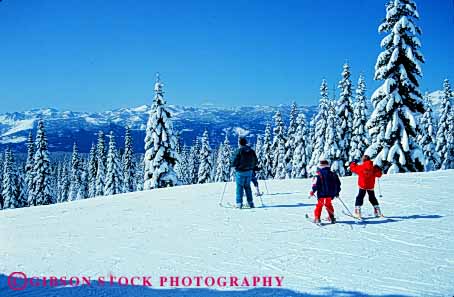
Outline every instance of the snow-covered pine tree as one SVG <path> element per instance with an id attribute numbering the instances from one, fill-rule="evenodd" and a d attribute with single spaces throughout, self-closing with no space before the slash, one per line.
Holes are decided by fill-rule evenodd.
<path id="1" fill-rule="evenodd" d="M 291 178 L 306 178 L 307 176 L 308 155 L 307 150 L 307 136 L 306 119 L 304 114 L 300 113 L 297 117 L 296 122 L 296 129 L 294 139 L 294 143 L 295 147 L 294 152 L 292 158 L 292 167 Z"/>
<path id="2" fill-rule="evenodd" d="M 265 179 L 269 179 L 274 177 L 273 156 L 272 150 L 271 135 L 271 126 L 268 122 L 265 129 L 261 153 L 262 157 L 262 168 L 263 178 Z"/>
<path id="3" fill-rule="evenodd" d="M 349 163 L 350 163 L 354 160 L 360 160 L 369 145 L 369 139 L 368 134 L 366 129 L 367 117 L 367 101 L 365 93 L 366 93 L 366 86 L 364 76 L 365 75 L 361 74 L 358 80 L 358 85 L 356 91 L 356 100 L 353 106 L 353 119 L 352 136 L 350 144 Z"/>
<path id="4" fill-rule="evenodd" d="M 98 136 L 96 151 L 96 157 L 97 157 L 96 161 L 97 165 L 96 176 L 96 189 L 95 196 L 104 196 L 105 180 L 106 169 L 105 140 L 105 135 L 103 131 L 99 131 Z"/>
<path id="5" fill-rule="evenodd" d="M 424 113 L 424 107 L 418 81 L 422 74 L 420 63 L 424 63 L 424 58 L 420 50 L 421 44 L 418 37 L 422 32 L 416 22 L 419 17 L 415 2 L 411 0 L 393 0 L 388 3 L 386 10 L 386 18 L 379 27 L 379 32 L 387 33 L 380 44 L 383 50 L 378 56 L 375 68 L 375 80 L 382 80 L 383 84 L 374 92 L 371 99 L 374 106 L 374 110 L 367 124 L 372 139 L 372 143 L 365 153 L 375 159 L 375 164 L 384 168 L 385 172 L 392 173 L 414 171 L 422 171 L 424 167 L 424 157 L 421 149 L 416 140 L 418 125 L 415 116 Z"/>
<path id="6" fill-rule="evenodd" d="M 61 173 L 61 185 L 59 199 L 57 202 L 64 202 L 68 201 L 69 197 L 69 193 L 70 185 L 71 184 L 70 179 L 71 177 L 68 163 L 66 159 L 62 162 Z"/>
<path id="7" fill-rule="evenodd" d="M 426 93 L 424 98 L 425 108 L 425 112 L 420 119 L 420 134 L 418 138 L 419 143 L 423 151 L 425 159 L 424 163 L 424 167 L 425 171 L 431 171 L 435 170 L 438 166 L 439 162 L 439 158 L 437 155 L 435 148 L 435 128 L 432 111 L 432 105 L 431 100 L 429 94 Z"/>
<path id="8" fill-rule="evenodd" d="M 180 155 L 179 161 L 175 166 L 175 173 L 176 171 L 178 181 L 183 185 L 187 185 L 192 183 L 191 178 L 191 173 L 189 169 L 189 158 L 190 160 L 189 152 L 190 148 L 189 148 L 185 145 L 183 145 L 180 150 L 179 156 Z"/>
<path id="9" fill-rule="evenodd" d="M 255 146 L 255 150 L 257 157 L 258 160 L 257 167 L 261 169 L 260 170 L 256 172 L 256 175 L 257 179 L 261 180 L 265 179 L 265 174 L 263 168 L 264 161 L 263 150 L 263 139 L 261 135 L 257 135 L 256 143 Z"/>
<path id="10" fill-rule="evenodd" d="M 61 199 L 62 178 L 62 165 L 60 161 L 57 161 L 56 178 L 56 196 L 55 196 L 57 204 Z"/>
<path id="11" fill-rule="evenodd" d="M 81 159 L 81 181 L 80 179 L 81 185 L 78 194 L 78 199 L 84 199 L 89 198 L 89 170 L 89 165 L 87 160 L 83 159 Z"/>
<path id="12" fill-rule="evenodd" d="M 4 162 L 3 158 L 4 154 L 0 153 L 0 211 L 3 207 L 3 194 L 2 196 L 3 188 L 3 170 Z"/>
<path id="13" fill-rule="evenodd" d="M 141 155 L 137 157 L 135 164 L 136 170 L 135 176 L 136 182 L 136 191 L 141 191 L 143 190 L 144 180 L 144 154 L 141 154 Z"/>
<path id="14" fill-rule="evenodd" d="M 275 179 L 285 179 L 287 176 L 287 165 L 285 157 L 286 153 L 286 147 L 285 149 L 286 139 L 284 133 L 284 123 L 282 119 L 281 112 L 277 111 L 273 118 L 275 122 L 273 133 L 272 153 L 273 163 L 274 175 L 273 175 Z"/>
<path id="15" fill-rule="evenodd" d="M 121 193 L 121 176 L 119 159 L 115 141 L 115 137 L 113 131 L 110 132 L 109 139 L 110 137 L 107 158 L 107 169 L 105 183 L 104 195 L 113 195 Z"/>
<path id="16" fill-rule="evenodd" d="M 33 136 L 31 131 L 30 131 L 28 136 L 27 143 L 27 158 L 25 168 L 25 175 L 26 191 L 25 196 L 28 202 L 31 198 L 28 197 L 33 194 L 33 190 L 32 188 L 33 184 L 33 180 L 34 154 L 35 154 Z"/>
<path id="17" fill-rule="evenodd" d="M 197 184 L 198 180 L 198 175 L 200 164 L 200 152 L 201 148 L 200 141 L 197 137 L 190 149 L 189 156 L 189 178 L 191 184 Z"/>
<path id="18" fill-rule="evenodd" d="M 337 132 L 339 141 L 338 145 L 339 153 L 339 160 L 342 164 L 341 165 L 346 169 L 349 162 L 349 158 L 350 146 L 352 135 L 353 114 L 352 99 L 352 86 L 350 68 L 349 64 L 345 63 L 343 67 L 342 79 L 339 83 L 338 88 L 341 90 L 339 99 L 337 103 L 337 113 L 338 121 Z M 343 171 L 340 169 L 339 173 Z"/>
<path id="19" fill-rule="evenodd" d="M 73 144 L 73 149 L 71 161 L 71 175 L 70 180 L 69 195 L 68 199 L 69 201 L 73 201 L 78 199 L 78 195 L 81 185 L 81 176 L 82 172 L 81 163 L 78 151 L 78 148 L 76 143 Z"/>
<path id="20" fill-rule="evenodd" d="M 135 172 L 133 156 L 133 146 L 132 139 L 130 131 L 130 126 L 126 127 L 124 151 L 122 163 L 123 163 L 122 170 L 123 168 L 123 193 L 131 192 L 135 191 Z"/>
<path id="21" fill-rule="evenodd" d="M 25 172 L 24 167 L 25 169 L 25 164 L 16 167 L 16 183 L 15 181 L 16 187 L 17 196 L 16 198 L 18 207 L 23 207 L 27 206 L 28 196 L 28 190 L 27 185 L 25 181 Z"/>
<path id="22" fill-rule="evenodd" d="M 224 141 L 220 146 L 217 161 L 217 165 L 216 169 L 215 182 L 225 182 L 229 181 L 231 176 L 231 172 L 230 161 L 232 153 L 232 149 L 229 142 L 228 133 L 226 133 Z"/>
<path id="23" fill-rule="evenodd" d="M 208 132 L 209 131 L 205 130 L 202 137 L 201 142 L 201 146 L 199 160 L 200 158 L 200 164 L 198 172 L 198 181 L 197 181 L 199 184 L 208 183 L 212 181 L 211 173 L 212 169 L 212 163 L 211 148 L 209 142 L 209 137 Z"/>
<path id="24" fill-rule="evenodd" d="M 92 144 L 89 154 L 88 165 L 88 181 L 87 179 L 88 185 L 88 198 L 95 197 L 96 195 L 96 185 L 97 165 L 97 161 L 96 148 L 94 144 Z"/>
<path id="25" fill-rule="evenodd" d="M 451 103 L 452 91 L 450 83 L 448 79 L 445 79 L 443 85 L 443 96 L 441 100 L 440 110 L 439 112 L 440 116 L 438 124 L 438 130 L 436 136 L 436 150 L 437 154 L 440 158 L 440 161 L 437 165 L 437 169 L 441 169 L 442 164 L 445 163 L 445 158 L 449 155 L 447 154 L 448 146 L 448 140 L 450 134 L 454 133 L 454 131 L 450 129 L 449 117 L 453 108 L 452 109 Z"/>
<path id="26" fill-rule="evenodd" d="M 17 177 L 16 176 L 16 170 L 14 162 L 14 157 L 12 152 L 9 146 L 5 151 L 4 155 L 3 176 L 3 188 L 2 186 L 3 207 L 4 209 L 11 208 L 17 208 L 22 207 L 21 203 L 17 200 L 18 196 L 16 181 Z"/>
<path id="27" fill-rule="evenodd" d="M 454 169 L 454 109 L 451 109 L 451 112 L 450 112 L 447 120 L 449 124 L 448 129 L 447 146 L 443 156 L 443 162 L 441 166 L 441 169 L 445 170 L 446 169 Z"/>
<path id="28" fill-rule="evenodd" d="M 48 154 L 48 146 L 46 134 L 43 120 L 39 120 L 38 124 L 36 137 L 35 142 L 35 149 L 33 173 L 33 180 L 32 185 L 33 193 L 29 197 L 29 205 L 37 206 L 38 205 L 47 205 L 52 203 L 53 201 L 51 186 L 50 181 L 51 170 L 50 165 Z"/>
<path id="29" fill-rule="evenodd" d="M 319 161 L 320 157 L 322 157 L 324 153 L 327 124 L 329 104 L 328 89 L 328 85 L 326 80 L 324 79 L 321 84 L 320 91 L 321 96 L 318 108 L 318 111 L 314 119 L 315 126 L 314 127 L 314 133 L 312 147 L 312 155 L 309 164 L 309 173 L 312 174 L 316 171 Z"/>
<path id="30" fill-rule="evenodd" d="M 341 152 L 339 143 L 341 143 L 341 141 L 338 128 L 339 124 L 339 118 L 336 109 L 336 101 L 330 101 L 329 104 L 327 124 L 325 144 L 324 151 L 324 157 L 330 161 L 331 166 L 331 170 L 341 176 L 345 175 L 344 161 L 341 158 Z"/>
<path id="31" fill-rule="evenodd" d="M 178 160 L 178 155 L 176 151 L 177 140 L 173 131 L 173 125 L 170 111 L 166 107 L 166 102 L 164 99 L 163 85 L 160 80 L 159 75 L 157 75 L 156 82 L 154 88 L 155 94 L 151 110 L 146 129 L 145 146 L 145 160 L 144 189 L 160 188 L 170 186 L 175 186 L 178 182 L 176 174 L 174 170 L 174 166 Z"/>
<path id="32" fill-rule="evenodd" d="M 296 103 L 297 102 L 293 102 L 291 106 L 289 126 L 287 130 L 285 150 L 286 150 L 285 157 L 286 164 L 287 168 L 287 177 L 291 176 L 292 169 L 292 165 L 293 151 L 294 153 L 296 147 L 295 142 L 295 135 L 297 127 L 298 107 Z"/>
<path id="33" fill-rule="evenodd" d="M 306 150 L 308 154 L 308 169 L 310 164 L 309 164 L 311 159 L 314 146 L 315 138 L 315 120 L 316 114 L 313 114 L 308 126 L 307 133 L 307 150 Z"/>

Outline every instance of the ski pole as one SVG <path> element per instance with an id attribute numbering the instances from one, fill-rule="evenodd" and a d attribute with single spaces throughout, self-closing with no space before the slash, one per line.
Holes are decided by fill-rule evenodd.
<path id="1" fill-rule="evenodd" d="M 346 205 L 340 197 L 337 197 L 342 204 L 343 206 L 348 212 L 351 216 L 354 216 Z"/>
<path id="2" fill-rule="evenodd" d="M 269 195 L 269 192 L 267 184 L 266 179 L 262 180 L 264 181 L 265 187 L 266 190 L 268 195 Z"/>
<path id="3" fill-rule="evenodd" d="M 225 182 L 224 188 L 222 193 L 221 198 L 219 202 L 219 205 L 222 206 L 222 204 L 226 190 L 226 189 L 228 182 Z"/>
<path id="4" fill-rule="evenodd" d="M 378 179 L 378 185 L 379 193 L 379 197 L 382 198 L 382 194 L 381 189 L 380 179 Z"/>
<path id="5" fill-rule="evenodd" d="M 265 207 L 265 206 L 263 202 L 262 195 L 259 195 L 259 196 L 261 202 L 261 206 L 264 207 Z"/>

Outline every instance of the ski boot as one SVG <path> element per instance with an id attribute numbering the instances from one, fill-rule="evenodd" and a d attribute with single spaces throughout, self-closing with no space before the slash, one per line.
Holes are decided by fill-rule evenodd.
<path id="1" fill-rule="evenodd" d="M 255 208 L 255 205 L 253 203 L 249 203 L 249 208 L 252 208 L 250 209 Z"/>
<path id="2" fill-rule="evenodd" d="M 374 206 L 374 214 L 376 218 L 382 217 L 384 215 L 382 215 L 380 207 L 377 205 L 378 206 Z"/>
<path id="3" fill-rule="evenodd" d="M 240 203 L 237 203 L 235 207 L 235 208 L 240 209 L 244 208 L 242 207 L 244 206 Z"/>
<path id="4" fill-rule="evenodd" d="M 336 219 L 334 215 L 335 214 L 330 214 L 329 217 L 329 222 L 330 220 L 331 224 L 335 224 L 336 223 Z"/>
<path id="5" fill-rule="evenodd" d="M 314 223 L 318 225 L 322 224 L 321 223 L 321 222 L 320 218 L 314 218 Z"/>
<path id="6" fill-rule="evenodd" d="M 361 208 L 360 206 L 356 206 L 355 209 L 354 214 L 358 219 L 362 219 L 361 212 Z"/>

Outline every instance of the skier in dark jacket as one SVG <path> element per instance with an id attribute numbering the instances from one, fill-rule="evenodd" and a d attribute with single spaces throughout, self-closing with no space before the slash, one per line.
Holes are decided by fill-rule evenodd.
<path id="1" fill-rule="evenodd" d="M 251 182 L 253 171 L 256 166 L 258 162 L 257 157 L 255 151 L 251 147 L 247 145 L 247 140 L 244 138 L 239 138 L 239 147 L 237 151 L 233 154 L 231 161 L 231 166 L 235 168 L 236 186 L 236 208 L 243 208 L 243 196 L 245 191 L 248 204 L 250 208 L 254 208 L 251 186 Z"/>
<path id="2" fill-rule="evenodd" d="M 313 197 L 316 192 L 318 201 L 316 207 L 314 211 L 314 222 L 318 224 L 321 222 L 320 217 L 324 205 L 328 213 L 331 223 L 335 223 L 334 209 L 332 203 L 332 198 L 339 196 L 341 189 L 341 183 L 339 178 L 337 174 L 331 171 L 328 160 L 322 159 L 321 158 L 319 166 L 317 170 L 316 175 L 313 180 L 312 190 L 309 195 Z"/>
<path id="3" fill-rule="evenodd" d="M 375 179 L 382 177 L 382 172 L 379 166 L 375 166 L 368 155 L 364 155 L 362 158 L 362 163 L 358 164 L 354 160 L 350 165 L 350 170 L 354 173 L 358 175 L 358 182 L 359 192 L 356 198 L 355 207 L 355 215 L 359 218 L 361 218 L 361 207 L 362 207 L 364 198 L 367 192 L 370 202 L 374 208 L 374 213 L 376 217 L 382 216 L 378 200 L 376 198 L 374 189 L 375 185 Z"/>

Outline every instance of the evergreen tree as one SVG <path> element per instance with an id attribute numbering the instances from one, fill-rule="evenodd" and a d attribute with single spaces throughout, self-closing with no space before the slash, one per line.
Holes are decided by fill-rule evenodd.
<path id="1" fill-rule="evenodd" d="M 424 166 L 425 171 L 432 171 L 438 167 L 439 159 L 436 153 L 435 146 L 435 137 L 434 124 L 432 112 L 432 105 L 431 100 L 428 94 L 426 94 L 425 98 L 425 112 L 421 118 L 420 121 L 421 132 L 418 138 L 419 143 L 422 148 L 425 157 Z"/>
<path id="2" fill-rule="evenodd" d="M 336 111 L 335 101 L 329 101 L 329 106 L 327 124 L 324 152 L 323 156 L 330 161 L 331 166 L 331 170 L 341 176 L 345 175 L 345 171 L 344 164 L 341 158 L 341 153 L 340 146 L 341 140 L 339 134 L 339 130 L 337 129 L 339 125 L 339 120 L 338 115 Z"/>
<path id="3" fill-rule="evenodd" d="M 207 183 L 211 182 L 212 158 L 211 153 L 211 148 L 209 142 L 208 131 L 205 130 L 202 137 L 201 141 L 200 158 L 200 164 L 198 172 L 198 183 L 200 184 Z"/>
<path id="4" fill-rule="evenodd" d="M 97 159 L 96 182 L 96 191 L 95 196 L 104 196 L 105 181 L 106 167 L 105 169 L 106 164 L 105 149 L 105 136 L 103 132 L 99 130 L 98 136 L 96 152 Z"/>
<path id="5" fill-rule="evenodd" d="M 342 79 L 339 83 L 338 87 L 341 91 L 340 93 L 340 97 L 337 104 L 337 113 L 338 121 L 337 132 L 339 140 L 338 146 L 339 152 L 339 159 L 340 165 L 346 169 L 348 164 L 350 160 L 349 155 L 352 136 L 353 111 L 352 104 L 352 88 L 350 68 L 347 63 L 343 65 Z M 339 170 L 339 172 L 345 172 L 345 170 Z"/>
<path id="6" fill-rule="evenodd" d="M 366 88 L 364 76 L 361 74 L 358 81 L 358 85 L 356 91 L 356 100 L 354 104 L 353 119 L 352 136 L 350 145 L 349 160 L 349 164 L 354 160 L 360 160 L 369 145 L 368 133 L 366 129 L 367 117 L 367 109 Z"/>
<path id="7" fill-rule="evenodd" d="M 190 150 L 189 155 L 190 156 L 189 161 L 189 176 L 190 184 L 197 184 L 198 182 L 198 175 L 200 164 L 200 154 L 201 148 L 199 139 L 196 139 L 193 144 Z"/>
<path id="8" fill-rule="evenodd" d="M 78 199 L 78 195 L 81 185 L 81 175 L 82 173 L 80 160 L 78 150 L 77 144 L 75 142 L 73 145 L 73 149 L 71 163 L 71 173 L 70 182 L 69 195 L 68 200 L 73 201 Z"/>
<path id="9" fill-rule="evenodd" d="M 263 146 L 263 142 L 262 137 L 261 135 L 257 135 L 256 145 L 255 146 L 255 150 L 257 157 L 258 160 L 257 167 L 261 169 L 257 171 L 256 174 L 257 179 L 262 180 L 266 179 L 265 174 L 265 170 L 263 170 L 264 166 Z"/>
<path id="10" fill-rule="evenodd" d="M 226 182 L 230 180 L 231 175 L 230 158 L 231 160 L 232 150 L 228 137 L 228 136 L 227 132 L 223 144 L 220 145 L 219 150 L 217 161 L 215 180 L 217 182 Z"/>
<path id="11" fill-rule="evenodd" d="M 57 169 L 56 176 L 57 180 L 56 189 L 56 200 L 58 204 L 61 200 L 62 186 L 62 162 L 59 161 L 57 164 Z"/>
<path id="12" fill-rule="evenodd" d="M 89 154 L 88 167 L 88 176 L 87 180 L 88 186 L 88 197 L 95 197 L 96 195 L 96 186 L 97 166 L 97 161 L 96 148 L 94 144 L 92 144 Z"/>
<path id="13" fill-rule="evenodd" d="M 301 112 L 296 119 L 296 129 L 294 139 L 294 143 L 295 147 L 294 152 L 292 158 L 292 167 L 291 178 L 306 178 L 307 176 L 308 155 L 307 148 L 308 147 L 306 122 L 305 115 Z"/>
<path id="14" fill-rule="evenodd" d="M 437 165 L 437 169 L 440 169 L 442 165 L 445 163 L 445 159 L 448 155 L 448 145 L 449 137 L 454 131 L 454 130 L 450 129 L 450 124 L 449 119 L 452 109 L 451 103 L 452 91 L 450 83 L 448 79 L 445 79 L 443 86 L 443 95 L 440 108 L 440 116 L 438 126 L 438 130 L 436 136 L 436 152 L 440 157 L 440 161 Z"/>
<path id="15" fill-rule="evenodd" d="M 123 193 L 131 192 L 135 191 L 135 171 L 133 157 L 133 146 L 132 139 L 130 131 L 130 127 L 126 127 L 125 141 L 123 159 Z"/>
<path id="16" fill-rule="evenodd" d="M 267 123 L 264 136 L 261 153 L 262 157 L 262 166 L 263 178 L 265 179 L 274 178 L 273 161 L 272 149 L 271 136 L 271 127 L 269 123 Z"/>
<path id="17" fill-rule="evenodd" d="M 160 81 L 158 74 L 154 88 L 155 94 L 151 112 L 147 124 L 145 142 L 145 172 L 144 176 L 145 178 L 144 189 L 151 189 L 177 185 L 178 181 L 174 170 L 174 166 L 178 160 L 178 156 L 176 150 L 177 140 L 173 131 L 173 125 L 170 112 L 166 107 L 166 102 L 164 99 L 163 85 Z"/>
<path id="18" fill-rule="evenodd" d="M 446 169 L 454 169 L 454 109 L 451 109 L 451 111 L 447 120 L 449 124 L 448 129 L 447 146 L 443 156 L 443 162 L 441 166 L 441 169 L 445 170 Z"/>
<path id="19" fill-rule="evenodd" d="M 51 185 L 50 183 L 51 171 L 49 159 L 48 154 L 48 148 L 47 139 L 45 131 L 44 123 L 41 119 L 38 123 L 36 139 L 35 140 L 35 150 L 34 161 L 32 187 L 33 191 L 31 196 L 30 194 L 28 203 L 33 206 L 40 205 L 47 205 L 53 202 Z"/>
<path id="20" fill-rule="evenodd" d="M 80 160 L 81 168 L 80 187 L 77 195 L 77 199 L 84 199 L 89 198 L 89 184 L 88 180 L 89 174 L 88 170 L 89 168 L 88 163 L 84 160 L 82 159 Z"/>
<path id="21" fill-rule="evenodd" d="M 315 126 L 314 127 L 314 131 L 312 149 L 312 154 L 311 159 L 309 163 L 309 169 L 311 174 L 315 172 L 319 162 L 320 158 L 324 155 L 325 142 L 327 127 L 328 111 L 329 107 L 328 86 L 326 80 L 323 80 L 320 88 L 320 92 L 321 96 L 319 104 L 318 111 L 314 119 Z"/>
<path id="22" fill-rule="evenodd" d="M 33 179 L 34 157 L 34 153 L 35 155 L 33 136 L 31 130 L 30 132 L 27 141 L 27 158 L 25 168 L 25 175 L 26 191 L 25 196 L 27 200 L 28 201 L 32 199 L 31 195 L 33 195 Z"/>
<path id="23" fill-rule="evenodd" d="M 28 190 L 27 185 L 25 179 L 25 174 L 24 167 L 26 167 L 21 165 L 17 167 L 16 174 L 16 182 L 15 180 L 16 188 L 16 194 L 17 192 L 16 201 L 17 205 L 16 208 L 19 207 L 23 207 L 27 206 L 28 196 Z"/>
<path id="24" fill-rule="evenodd" d="M 175 169 L 179 182 L 184 185 L 187 185 L 192 183 L 191 176 L 191 172 L 189 169 L 190 151 L 189 153 L 190 148 L 188 148 L 185 144 L 181 149 L 179 162 L 176 164 Z"/>
<path id="25" fill-rule="evenodd" d="M 61 175 L 61 185 L 59 199 L 57 202 L 67 202 L 69 199 L 69 194 L 71 182 L 71 178 L 69 170 L 68 162 L 65 159 L 62 164 Z"/>
<path id="26" fill-rule="evenodd" d="M 286 152 L 285 147 L 286 141 L 284 133 L 284 124 L 280 112 L 278 111 L 273 118 L 274 118 L 275 122 L 275 126 L 273 132 L 273 142 L 272 146 L 273 154 L 272 152 L 273 159 L 274 179 L 285 179 L 287 175 L 287 164 L 285 158 Z"/>
<path id="27" fill-rule="evenodd" d="M 422 33 L 416 22 L 419 17 L 415 2 L 411 0 L 395 0 L 387 4 L 386 18 L 379 28 L 380 32 L 389 34 L 380 42 L 384 52 L 379 54 L 375 69 L 375 80 L 382 80 L 383 84 L 375 91 L 371 98 L 374 110 L 367 125 L 372 138 L 372 143 L 365 153 L 374 158 L 377 165 L 383 167 L 386 173 L 393 173 L 423 170 L 423 155 L 420 147 L 416 140 L 418 126 L 415 116 L 424 112 L 424 108 L 418 80 L 422 75 L 420 64 L 424 62 L 424 58 L 419 49 L 421 44 L 417 36 Z"/>
<path id="28" fill-rule="evenodd" d="M 144 180 L 144 156 L 142 153 L 137 159 L 135 167 L 136 167 L 136 171 L 135 175 L 136 181 L 136 191 L 141 191 L 143 190 Z"/>
<path id="29" fill-rule="evenodd" d="M 3 193 L 3 167 L 4 165 L 3 154 L 0 153 L 0 211 L 3 207 L 3 202 L 4 204 L 3 196 L 2 191 Z"/>
<path id="30" fill-rule="evenodd" d="M 16 176 L 16 172 L 14 164 L 14 157 L 12 152 L 10 148 L 6 148 L 4 156 L 3 175 L 3 179 L 2 196 L 4 200 L 3 205 L 3 209 L 12 208 L 17 208 L 22 207 L 21 203 L 17 200 L 18 196 L 16 181 L 17 177 Z"/>
<path id="31" fill-rule="evenodd" d="M 298 123 L 297 125 L 298 109 L 296 102 L 293 102 L 291 106 L 289 126 L 287 132 L 285 149 L 286 151 L 285 155 L 285 159 L 287 170 L 287 176 L 291 176 L 292 169 L 292 165 L 293 151 L 294 153 L 296 147 L 295 142 L 295 134 L 297 129 Z"/>
<path id="32" fill-rule="evenodd" d="M 112 130 L 110 136 L 107 158 L 107 169 L 105 186 L 104 193 L 106 195 L 113 195 L 121 193 L 121 176 L 119 160 L 118 153 L 116 148 L 115 137 Z"/>

